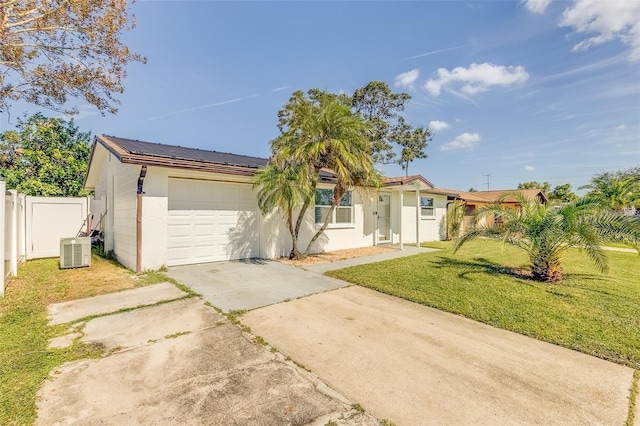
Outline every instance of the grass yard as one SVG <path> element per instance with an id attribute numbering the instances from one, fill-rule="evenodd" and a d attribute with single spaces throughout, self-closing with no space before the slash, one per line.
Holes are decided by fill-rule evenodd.
<path id="1" fill-rule="evenodd" d="M 153 273 L 134 280 L 135 274 L 111 261 L 93 256 L 91 268 L 59 270 L 58 259 L 39 259 L 21 265 L 18 277 L 13 279 L 6 288 L 5 298 L 0 298 L 0 425 L 25 425 L 34 423 L 36 415 L 35 394 L 53 369 L 67 361 L 100 356 L 102 351 L 76 341 L 71 347 L 64 349 L 47 349 L 48 339 L 64 334 L 68 325 L 48 326 L 47 321 L 47 304 L 76 299 L 138 287 L 166 280 L 165 276 Z"/>
<path id="2" fill-rule="evenodd" d="M 640 370 L 640 257 L 637 253 L 607 252 L 611 269 L 607 275 L 599 273 L 584 254 L 575 249 L 569 250 L 563 259 L 566 276 L 562 283 L 548 284 L 535 282 L 526 277 L 527 257 L 525 251 L 490 240 L 477 240 L 467 244 L 454 255 L 449 242 L 429 243 L 430 247 L 442 248 L 441 251 L 333 271 L 329 275 L 388 294 L 457 314 L 500 328 L 509 330 L 586 353 Z"/>

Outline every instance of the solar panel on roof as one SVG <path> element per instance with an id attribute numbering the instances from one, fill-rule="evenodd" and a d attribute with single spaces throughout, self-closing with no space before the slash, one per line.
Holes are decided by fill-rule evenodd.
<path id="1" fill-rule="evenodd" d="M 128 139 L 109 136 L 111 140 L 130 153 L 144 155 L 186 160 L 250 167 L 257 168 L 266 164 L 268 160 L 260 157 L 253 157 L 242 155 L 177 146 L 154 143 Z"/>

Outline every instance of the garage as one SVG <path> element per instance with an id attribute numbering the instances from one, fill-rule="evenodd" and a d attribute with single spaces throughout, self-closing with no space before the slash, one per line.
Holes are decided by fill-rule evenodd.
<path id="1" fill-rule="evenodd" d="M 168 240 L 167 265 L 172 266 L 257 257 L 259 256 L 259 215 L 255 196 L 249 184 L 177 178 L 168 178 Z"/>

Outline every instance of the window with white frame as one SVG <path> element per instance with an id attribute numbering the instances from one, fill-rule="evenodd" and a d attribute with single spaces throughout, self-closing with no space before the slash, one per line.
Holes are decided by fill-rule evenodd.
<path id="1" fill-rule="evenodd" d="M 435 217 L 434 199 L 431 197 L 420 197 L 421 217 L 424 218 L 431 218 Z"/>
<path id="2" fill-rule="evenodd" d="M 349 224 L 353 223 L 353 212 L 352 195 L 350 191 L 347 191 L 342 197 L 338 205 L 334 210 L 328 224 Z M 333 189 L 316 189 L 315 198 L 315 224 L 323 224 L 332 204 L 333 196 Z"/>

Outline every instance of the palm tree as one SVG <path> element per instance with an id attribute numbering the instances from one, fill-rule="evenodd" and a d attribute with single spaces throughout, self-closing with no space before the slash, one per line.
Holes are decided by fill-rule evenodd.
<path id="1" fill-rule="evenodd" d="M 300 210 L 291 235 L 296 242 L 305 215 L 314 200 L 313 196 L 320 178 L 321 171 L 325 170 L 333 174 L 335 185 L 333 191 L 332 204 L 323 224 L 312 238 L 303 255 L 309 254 L 313 244 L 326 229 L 331 219 L 333 212 L 343 196 L 350 189 L 356 187 L 380 187 L 380 177 L 374 166 L 370 137 L 372 128 L 360 116 L 353 114 L 348 106 L 336 96 L 321 91 L 309 91 L 309 98 L 300 91 L 296 91 L 288 103 L 279 113 L 281 135 L 271 142 L 272 163 L 283 165 L 283 169 L 292 168 L 296 169 L 289 176 L 297 176 L 299 189 L 305 189 L 301 198 Z M 274 180 L 274 185 L 262 183 L 259 191 L 268 191 L 269 187 L 277 187 L 278 183 Z M 290 256 L 296 258 L 301 256 L 295 245 Z"/>
<path id="2" fill-rule="evenodd" d="M 297 233 L 294 233 L 293 212 L 308 199 L 312 197 L 313 193 L 308 184 L 308 180 L 304 175 L 308 168 L 297 165 L 270 163 L 258 170 L 253 179 L 253 187 L 259 187 L 257 199 L 259 209 L 266 215 L 278 209 L 285 215 L 288 229 L 292 238 L 292 250 L 288 258 L 296 258 L 300 256 L 298 248 Z"/>
<path id="3" fill-rule="evenodd" d="M 460 200 L 456 200 L 449 205 L 446 213 L 447 235 L 447 240 L 452 240 L 458 238 L 462 229 L 465 216 L 465 210 L 466 204 Z"/>
<path id="4" fill-rule="evenodd" d="M 620 177 L 607 173 L 595 176 L 591 181 L 591 184 L 579 187 L 578 189 L 590 189 L 589 195 L 597 199 L 604 205 L 615 211 L 621 212 L 624 208 L 633 206 L 640 201 L 640 176 L 622 176 Z"/>
<path id="5" fill-rule="evenodd" d="M 563 205 L 543 204 L 537 199 L 528 199 L 521 191 L 503 195 L 503 199 L 510 196 L 515 198 L 520 205 L 520 209 L 513 209 L 506 206 L 499 200 L 482 208 L 478 213 L 478 218 L 499 214 L 503 219 L 502 223 L 486 226 L 476 226 L 466 231 L 454 244 L 454 252 L 467 242 L 479 237 L 486 237 L 500 239 L 504 242 L 524 249 L 529 255 L 532 277 L 536 280 L 548 282 L 561 281 L 563 274 L 561 264 L 563 252 L 571 247 L 577 247 L 585 251 L 591 260 L 599 270 L 605 272 L 608 268 L 607 258 L 600 244 L 607 242 L 618 241 L 631 245 L 640 251 L 640 219 L 622 215 L 602 207 L 599 199 L 588 196 Z"/>

